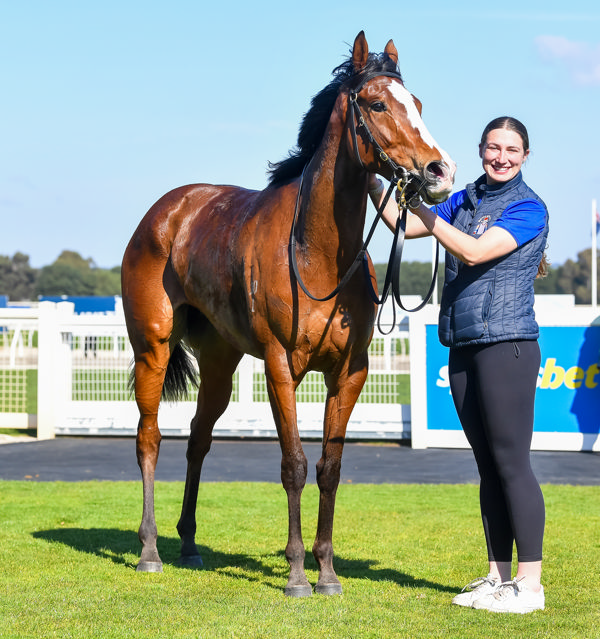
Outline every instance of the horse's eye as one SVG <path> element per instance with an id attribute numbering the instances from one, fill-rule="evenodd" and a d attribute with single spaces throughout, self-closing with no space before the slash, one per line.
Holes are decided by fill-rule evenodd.
<path id="1" fill-rule="evenodd" d="M 373 103 L 370 107 L 372 111 L 379 112 L 383 112 L 387 110 L 386 104 L 380 101 L 378 101 Z"/>

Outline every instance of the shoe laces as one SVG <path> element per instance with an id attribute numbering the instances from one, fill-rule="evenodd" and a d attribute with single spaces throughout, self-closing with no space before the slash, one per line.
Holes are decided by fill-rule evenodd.
<path id="1" fill-rule="evenodd" d="M 496 586 L 496 581 L 488 576 L 486 577 L 478 578 L 470 582 L 464 586 L 461 592 L 470 591 L 474 590 L 480 586 L 486 583 L 490 584 L 492 586 Z"/>
<path id="2" fill-rule="evenodd" d="M 493 594 L 493 595 L 497 600 L 501 600 L 506 598 L 512 595 L 517 595 L 521 589 L 519 583 L 524 577 L 518 579 L 516 578 L 512 580 L 500 583 Z"/>

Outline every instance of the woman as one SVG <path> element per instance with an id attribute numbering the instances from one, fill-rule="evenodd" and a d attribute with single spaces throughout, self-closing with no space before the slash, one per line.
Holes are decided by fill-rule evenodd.
<path id="1" fill-rule="evenodd" d="M 515 118 L 500 117 L 487 124 L 478 147 L 485 174 L 433 210 L 421 204 L 407 220 L 406 238 L 434 235 L 446 250 L 445 281 L 440 308 L 439 335 L 442 344 L 450 347 L 449 362 L 450 385 L 454 403 L 464 431 L 474 453 L 480 477 L 480 505 L 489 561 L 489 574 L 468 584 L 453 600 L 454 604 L 502 612 L 525 613 L 544 608 L 544 591 L 540 581 L 545 512 L 543 496 L 530 464 L 530 449 L 533 426 L 535 392 L 541 357 L 538 342 L 539 329 L 533 313 L 533 282 L 545 263 L 544 252 L 548 231 L 548 214 L 544 203 L 523 181 L 521 169 L 530 152 L 527 129 Z M 383 213 L 387 225 L 394 230 L 399 215 L 393 201 Z M 383 189 L 380 181 L 372 175 L 369 192 L 375 204 L 380 202 Z M 511 579 L 513 541 L 517 547 L 518 563 L 515 579 Z"/>

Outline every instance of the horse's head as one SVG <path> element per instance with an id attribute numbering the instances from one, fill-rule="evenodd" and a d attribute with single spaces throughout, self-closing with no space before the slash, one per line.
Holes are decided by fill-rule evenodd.
<path id="1" fill-rule="evenodd" d="M 411 180 L 411 190 L 417 191 L 427 204 L 441 203 L 450 195 L 454 181 L 456 166 L 450 157 L 436 142 L 427 129 L 421 117 L 421 103 L 404 86 L 398 67 L 398 54 L 392 39 L 388 43 L 382 55 L 370 54 L 363 31 L 355 39 L 351 57 L 347 64 L 352 65 L 353 75 L 346 84 L 348 107 L 346 116 L 349 141 L 359 162 L 369 171 L 379 173 L 389 180 L 404 176 Z"/>

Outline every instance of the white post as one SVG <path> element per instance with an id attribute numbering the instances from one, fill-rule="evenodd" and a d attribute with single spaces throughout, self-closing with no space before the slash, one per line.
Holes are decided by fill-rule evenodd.
<path id="1" fill-rule="evenodd" d="M 253 383 L 254 361 L 252 357 L 246 354 L 241 360 L 238 366 L 238 380 L 239 400 L 240 406 L 247 406 L 250 410 L 250 407 L 253 402 Z"/>
<path id="2" fill-rule="evenodd" d="M 54 439 L 55 411 L 55 372 L 54 367 L 55 355 L 58 349 L 57 343 L 60 337 L 56 307 L 56 303 L 43 301 L 39 306 L 38 355 L 38 380 L 37 439 Z"/>
<path id="3" fill-rule="evenodd" d="M 591 302 L 592 308 L 595 312 L 597 309 L 597 203 L 595 198 L 592 201 L 592 241 L 591 264 Z"/>
<path id="4" fill-rule="evenodd" d="M 383 363 L 384 370 L 388 371 L 392 371 L 392 334 L 388 334 L 383 336 L 383 357 L 384 365 Z"/>
<path id="5" fill-rule="evenodd" d="M 55 428 L 60 408 L 67 398 L 65 396 L 70 390 L 71 372 L 67 365 L 65 350 L 69 350 L 69 344 L 63 344 L 59 321 L 67 315 L 72 315 L 74 306 L 72 303 L 65 303 L 41 302 L 39 306 L 38 353 L 38 396 L 37 439 L 51 439 L 55 437 Z"/>
<path id="6" fill-rule="evenodd" d="M 426 336 L 426 321 L 436 316 L 438 307 L 428 306 L 417 313 L 410 314 L 409 319 L 411 401 L 410 409 L 411 421 L 411 447 L 415 449 L 424 449 L 428 447 L 427 419 L 427 406 L 426 373 L 427 369 Z"/>

